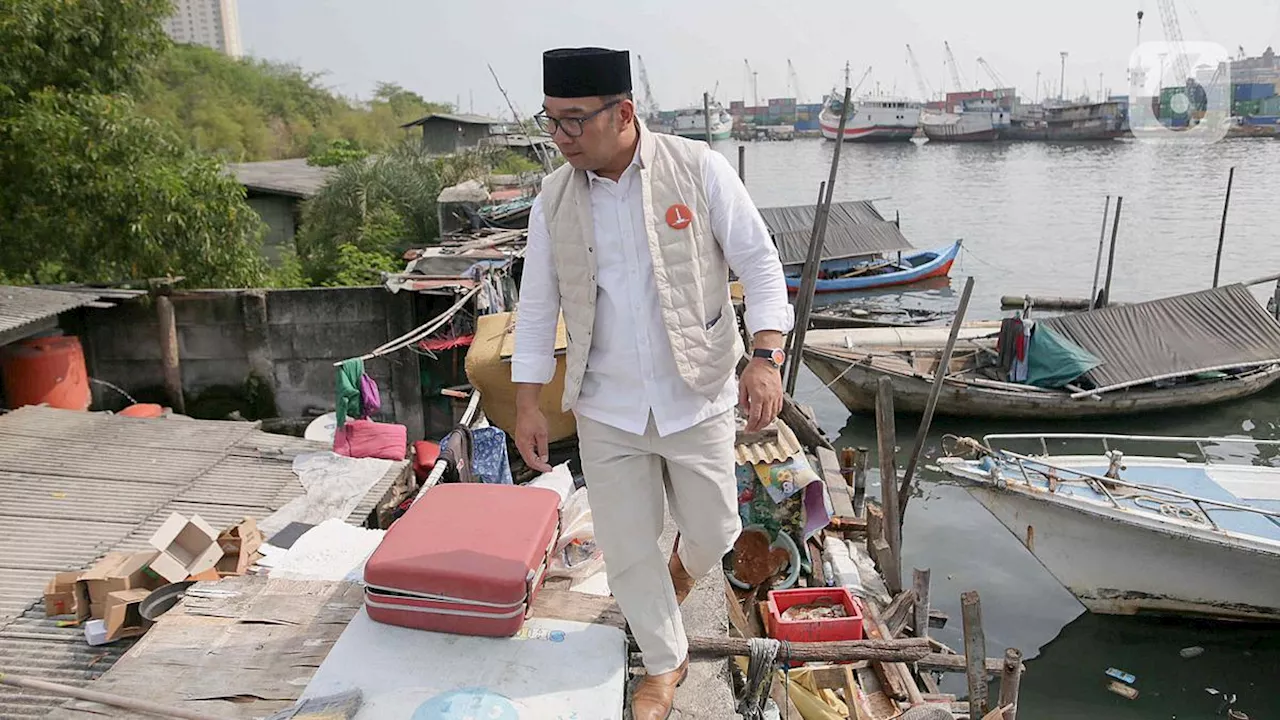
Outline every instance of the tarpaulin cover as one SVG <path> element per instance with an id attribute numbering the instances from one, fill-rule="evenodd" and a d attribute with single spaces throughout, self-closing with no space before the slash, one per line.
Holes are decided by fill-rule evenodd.
<path id="1" fill-rule="evenodd" d="M 913 248 L 896 224 L 885 220 L 869 201 L 851 201 L 831 204 L 821 259 L 835 259 L 864 256 Z M 810 205 L 761 208 L 760 213 L 773 237 L 783 265 L 803 264 L 806 260 L 817 207 Z"/>
<path id="2" fill-rule="evenodd" d="M 1256 367 L 1280 361 L 1280 323 L 1267 313 L 1243 285 L 1237 284 L 1158 300 L 1057 317 L 1039 321 L 1040 328 L 1050 327 L 1103 362 L 1083 376 L 1096 388 L 1102 390 L 1116 389 L 1218 369 Z"/>
<path id="3" fill-rule="evenodd" d="M 1059 333 L 1041 323 L 1036 328 L 1032 335 L 1027 357 L 1027 384 L 1045 388 L 1059 388 L 1064 386 L 1099 365 L 1101 361 Z"/>

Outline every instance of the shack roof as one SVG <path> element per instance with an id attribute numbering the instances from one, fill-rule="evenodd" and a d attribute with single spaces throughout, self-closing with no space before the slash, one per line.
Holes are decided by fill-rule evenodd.
<path id="1" fill-rule="evenodd" d="M 1098 390 L 1112 390 L 1214 370 L 1263 366 L 1280 362 L 1280 322 L 1268 314 L 1243 285 L 1237 284 L 1183 295 L 1047 319 L 1038 322 L 1052 328 L 1102 360 L 1102 364 L 1082 376 Z"/>
<path id="2" fill-rule="evenodd" d="M 220 530 L 249 516 L 262 520 L 306 493 L 291 463 L 298 454 L 328 450 L 329 445 L 257 430 L 257 423 L 195 420 L 183 418 L 147 419 L 28 406 L 0 416 L 0 593 L 0 664 L 15 674 L 82 686 L 107 671 L 132 642 L 124 641 L 100 647 L 86 645 L 82 627 L 64 627 L 45 615 L 41 597 L 46 583 L 57 572 L 83 568 L 107 552 L 146 550 L 149 539 L 171 512 L 199 516 Z M 62 704 L 66 698 L 0 686 L 0 718 L 27 717 Z M 393 485 L 407 480 L 408 462 L 395 462 L 343 520 L 356 525 L 390 498 Z"/>
<path id="3" fill-rule="evenodd" d="M 265 193 L 274 194 L 305 199 L 314 196 L 336 174 L 333 168 L 309 165 L 306 158 L 231 164 L 227 165 L 228 171 L 232 173 L 240 183 L 250 190 Z"/>
<path id="4" fill-rule="evenodd" d="M 869 200 L 832 203 L 823 245 L 822 259 L 837 259 L 872 255 L 914 248 L 895 223 L 885 220 Z M 783 265 L 803 264 L 806 259 L 816 212 L 815 205 L 801 205 L 759 209 L 761 214 L 775 242 Z"/>
<path id="5" fill-rule="evenodd" d="M 100 305 L 102 295 L 88 288 L 78 288 L 74 290 L 58 290 L 42 288 L 0 285 L 0 346 L 50 328 L 60 313 L 81 307 Z M 121 295 L 104 290 L 104 294 Z"/>
<path id="6" fill-rule="evenodd" d="M 424 125 L 431 120 L 442 120 L 459 124 L 492 126 L 506 124 L 501 120 L 481 115 L 471 114 L 433 113 L 400 126 L 406 128 Z"/>

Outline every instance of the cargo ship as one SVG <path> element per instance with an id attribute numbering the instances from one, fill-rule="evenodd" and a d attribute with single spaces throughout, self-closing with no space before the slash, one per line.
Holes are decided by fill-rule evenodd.
<path id="1" fill-rule="evenodd" d="M 1010 128 L 1001 135 L 1006 138 L 1013 140 L 1066 141 L 1091 141 L 1112 140 L 1126 135 L 1126 114 L 1123 102 L 1111 100 L 1104 102 L 1086 103 L 1044 107 L 1042 119 L 1013 122 Z"/>
<path id="2" fill-rule="evenodd" d="M 984 98 L 965 102 L 960 112 L 929 112 L 922 115 L 921 126 L 924 135 L 932 142 L 992 142 L 1001 138 L 1003 132 L 1010 127 L 1010 113 L 998 106 L 993 100 Z"/>
<path id="3" fill-rule="evenodd" d="M 676 111 L 669 132 L 689 139 L 706 140 L 706 118 L 703 107 L 691 107 Z M 730 139 L 733 128 L 733 117 L 717 102 L 713 101 L 710 105 L 711 129 L 712 140 L 717 141 Z"/>
<path id="4" fill-rule="evenodd" d="M 910 141 L 920 124 L 922 103 L 905 99 L 876 97 L 857 100 L 850 109 L 843 135 L 843 140 L 858 142 L 879 142 Z M 839 127 L 843 98 L 832 93 L 819 116 L 819 125 L 824 138 L 835 141 L 840 135 Z"/>

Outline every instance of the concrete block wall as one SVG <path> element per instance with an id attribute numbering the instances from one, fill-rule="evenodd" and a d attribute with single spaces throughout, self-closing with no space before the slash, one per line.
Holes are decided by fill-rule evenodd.
<path id="1" fill-rule="evenodd" d="M 381 287 L 284 290 L 200 291 L 173 294 L 183 386 L 190 413 L 207 405 L 216 416 L 227 403 L 224 397 L 238 389 L 258 401 L 254 406 L 264 412 L 262 400 L 274 405 L 269 414 L 279 417 L 305 417 L 327 412 L 334 407 L 336 361 L 361 355 L 416 327 L 413 294 L 391 294 Z M 109 310 L 86 311 L 77 331 L 85 345 L 90 376 L 121 387 L 141 401 L 165 402 L 158 325 L 154 304 L 144 298 Z M 423 419 L 418 355 L 404 351 L 366 362 L 366 371 L 379 385 L 383 409 L 376 419 L 407 424 L 411 438 L 421 438 Z M 95 388 L 95 407 L 120 408 L 124 403 L 118 394 L 99 386 Z"/>

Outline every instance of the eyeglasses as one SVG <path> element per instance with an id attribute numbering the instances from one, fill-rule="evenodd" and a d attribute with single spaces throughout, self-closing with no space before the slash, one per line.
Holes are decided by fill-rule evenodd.
<path id="1" fill-rule="evenodd" d="M 597 110 L 580 117 L 553 118 L 544 113 L 540 113 L 534 116 L 534 120 L 543 131 L 550 135 L 554 135 L 557 129 L 562 130 L 569 137 L 580 137 L 583 133 L 585 124 L 597 115 L 622 102 L 622 100 L 614 100 L 604 105 Z"/>

